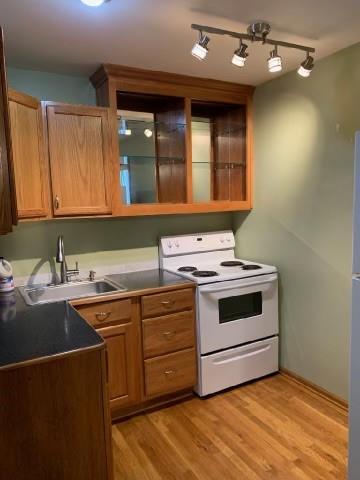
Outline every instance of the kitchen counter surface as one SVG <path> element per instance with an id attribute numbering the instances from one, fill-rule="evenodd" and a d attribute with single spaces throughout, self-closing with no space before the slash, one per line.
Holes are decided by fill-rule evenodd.
<path id="1" fill-rule="evenodd" d="M 100 347 L 104 342 L 91 325 L 86 322 L 67 301 L 33 306 L 27 306 L 17 289 L 14 293 L 6 294 L 0 294 L 0 370 L 20 365 L 28 362 L 39 361 L 51 357 L 87 348 Z M 158 269 L 110 275 L 105 277 L 116 283 L 127 287 L 127 291 L 110 293 L 107 297 L 92 297 L 90 301 L 105 300 L 105 299 L 130 296 L 139 293 L 153 292 L 159 290 L 180 287 L 193 287 L 195 283 L 174 274 Z M 85 302 L 86 298 L 71 301 L 72 304 Z"/>
<path id="2" fill-rule="evenodd" d="M 46 358 L 88 348 L 100 347 L 104 343 L 102 339 L 91 326 L 87 324 L 73 308 L 66 301 L 36 306 L 27 306 L 16 289 L 14 293 L 0 294 L 0 370 L 20 365 L 27 362 L 40 361 Z"/>
<path id="3" fill-rule="evenodd" d="M 161 269 L 152 269 L 154 270 L 149 270 L 125 273 L 121 274 L 114 274 L 108 275 L 105 277 L 117 284 L 124 285 L 128 290 L 123 294 L 130 293 L 139 291 L 159 289 L 171 287 L 183 286 L 187 285 L 191 287 L 194 286 L 194 282 L 193 282 L 175 274 L 171 273 Z"/>

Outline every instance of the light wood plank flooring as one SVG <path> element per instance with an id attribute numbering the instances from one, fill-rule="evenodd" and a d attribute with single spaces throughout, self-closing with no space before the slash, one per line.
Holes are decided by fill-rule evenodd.
<path id="1" fill-rule="evenodd" d="M 345 410 L 307 390 L 281 375 L 276 375 L 203 400 L 196 397 L 167 408 L 132 418 L 114 425 L 113 432 L 115 475 L 116 480 L 243 480 L 276 479 L 291 480 L 346 479 L 347 447 L 347 415 Z"/>

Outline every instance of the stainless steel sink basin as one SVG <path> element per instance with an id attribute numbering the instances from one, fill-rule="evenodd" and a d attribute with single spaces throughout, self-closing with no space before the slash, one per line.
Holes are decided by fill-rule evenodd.
<path id="1" fill-rule="evenodd" d="M 35 305 L 79 298 L 104 295 L 113 292 L 126 291 L 126 287 L 120 285 L 116 285 L 107 280 L 99 280 L 97 281 L 81 281 L 58 285 L 50 285 L 46 286 L 42 285 L 35 285 L 31 287 L 20 287 L 19 289 L 27 305 Z"/>

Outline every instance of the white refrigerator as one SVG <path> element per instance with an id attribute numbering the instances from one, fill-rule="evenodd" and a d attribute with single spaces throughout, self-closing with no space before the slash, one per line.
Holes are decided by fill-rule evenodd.
<path id="1" fill-rule="evenodd" d="M 354 194 L 354 212 L 353 245 L 353 264 L 352 287 L 352 311 L 350 341 L 350 408 L 349 425 L 350 429 L 349 436 L 349 467 L 348 480 L 360 480 L 360 132 L 357 132 L 355 142 L 355 171 Z"/>

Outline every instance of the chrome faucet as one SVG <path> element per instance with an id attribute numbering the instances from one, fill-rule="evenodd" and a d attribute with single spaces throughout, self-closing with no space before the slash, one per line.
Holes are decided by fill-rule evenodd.
<path id="1" fill-rule="evenodd" d="M 79 271 L 78 262 L 76 262 L 76 269 L 68 269 L 65 255 L 64 246 L 64 240 L 62 235 L 60 235 L 57 241 L 57 245 L 56 262 L 60 264 L 60 283 L 62 284 L 66 283 L 70 281 L 72 276 L 79 275 Z"/>

